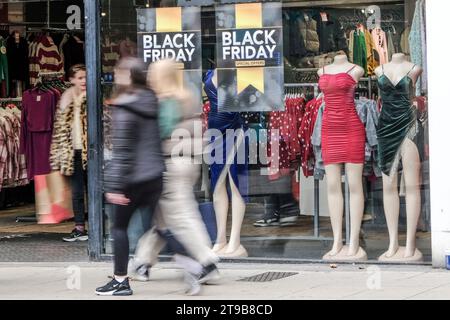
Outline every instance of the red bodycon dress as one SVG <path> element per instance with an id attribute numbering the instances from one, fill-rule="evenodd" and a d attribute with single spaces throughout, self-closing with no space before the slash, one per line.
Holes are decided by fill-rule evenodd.
<path id="1" fill-rule="evenodd" d="M 363 164 L 365 159 L 365 129 L 363 124 L 357 114 L 354 101 L 355 90 L 357 83 L 349 73 L 326 74 L 324 69 L 324 74 L 320 77 L 319 82 L 320 88 L 324 94 L 325 102 L 325 108 L 323 116 L 322 129 L 322 151 L 324 165 L 346 163 Z"/>

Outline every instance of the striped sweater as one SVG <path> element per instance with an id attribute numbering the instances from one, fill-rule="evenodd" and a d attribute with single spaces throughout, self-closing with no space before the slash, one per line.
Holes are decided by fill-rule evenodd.
<path id="1" fill-rule="evenodd" d="M 53 39 L 49 36 L 43 36 L 35 43 L 30 45 L 30 81 L 32 85 L 36 84 L 40 72 L 64 72 L 64 67 L 63 62 L 59 53 L 58 47 L 54 44 Z"/>

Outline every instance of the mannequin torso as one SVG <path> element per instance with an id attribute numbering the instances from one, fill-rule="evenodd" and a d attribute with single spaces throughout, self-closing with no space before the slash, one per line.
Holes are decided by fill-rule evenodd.
<path id="1" fill-rule="evenodd" d="M 318 75 L 321 76 L 324 74 L 328 74 L 335 75 L 342 73 L 348 73 L 357 83 L 365 73 L 363 68 L 357 65 L 350 63 L 346 55 L 339 55 L 334 58 L 334 60 L 332 64 L 318 70 Z"/>
<path id="2" fill-rule="evenodd" d="M 419 66 L 407 61 L 405 54 L 401 53 L 397 53 L 392 56 L 392 61 L 386 64 L 380 66 L 375 69 L 375 73 L 378 78 L 384 75 L 386 77 L 387 77 L 394 86 L 398 84 L 404 77 L 409 76 L 415 84 L 422 73 L 423 69 Z"/>

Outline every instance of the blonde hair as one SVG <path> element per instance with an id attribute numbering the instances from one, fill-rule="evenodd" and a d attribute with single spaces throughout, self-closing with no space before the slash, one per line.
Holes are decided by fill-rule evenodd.
<path id="1" fill-rule="evenodd" d="M 170 96 L 177 97 L 179 93 L 183 90 L 178 74 L 179 70 L 176 64 L 173 60 L 168 59 L 164 59 L 153 63 L 149 67 L 147 77 L 148 84 L 155 92 L 159 96 Z"/>

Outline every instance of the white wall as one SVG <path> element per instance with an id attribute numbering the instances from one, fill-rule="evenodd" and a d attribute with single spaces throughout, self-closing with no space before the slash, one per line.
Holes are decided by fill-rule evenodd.
<path id="1" fill-rule="evenodd" d="M 430 144 L 430 173 L 431 211 L 432 243 L 433 267 L 444 267 L 445 263 L 444 256 L 445 249 L 450 249 L 450 129 L 450 42 L 445 35 L 449 23 L 450 1 L 446 0 L 427 0 L 427 46 L 429 77 L 429 122 Z"/>

